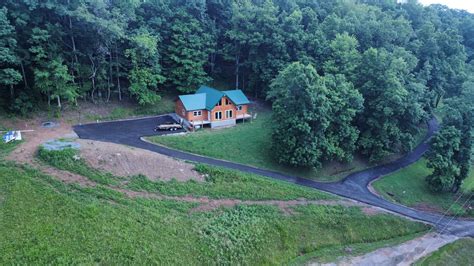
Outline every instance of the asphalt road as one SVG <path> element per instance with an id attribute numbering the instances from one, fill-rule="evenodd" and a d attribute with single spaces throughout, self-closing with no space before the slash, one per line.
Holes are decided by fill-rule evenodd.
<path id="1" fill-rule="evenodd" d="M 81 125 L 74 126 L 74 130 L 80 138 L 109 142 L 127 145 L 148 150 L 179 159 L 223 167 L 260 175 L 324 191 L 379 207 L 410 218 L 432 224 L 440 232 L 446 234 L 454 234 L 458 236 L 467 236 L 474 237 L 474 221 L 470 221 L 417 210 L 393 203 L 371 193 L 367 187 L 370 182 L 384 175 L 394 172 L 419 160 L 429 147 L 427 141 L 439 127 L 437 121 L 433 118 L 428 124 L 428 132 L 423 142 L 412 151 L 396 161 L 349 175 L 341 181 L 332 183 L 324 183 L 249 166 L 206 157 L 175 150 L 145 142 L 141 138 L 147 136 L 169 134 L 169 132 L 157 132 L 153 130 L 158 124 L 173 120 L 168 116 L 159 116 L 157 117 Z"/>

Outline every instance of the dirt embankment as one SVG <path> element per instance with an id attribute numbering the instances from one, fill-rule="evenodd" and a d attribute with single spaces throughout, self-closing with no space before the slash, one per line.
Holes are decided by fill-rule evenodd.
<path id="1" fill-rule="evenodd" d="M 132 148 L 121 145 L 95 141 L 79 140 L 75 140 L 81 145 L 81 156 L 93 167 L 116 175 L 125 177 L 135 175 L 142 174 L 154 180 L 170 180 L 174 178 L 180 181 L 194 180 L 198 181 L 202 181 L 203 177 L 193 169 L 193 165 L 164 156 L 159 154 L 144 150 Z M 48 119 L 39 117 L 31 119 L 5 120 L 0 121 L 3 126 L 17 130 L 28 130 L 22 134 L 24 141 L 9 155 L 7 159 L 18 163 L 26 163 L 36 168 L 65 182 L 70 183 L 76 182 L 82 185 L 91 186 L 95 185 L 86 178 L 72 173 L 47 166 L 38 162 L 36 158 L 36 153 L 40 145 L 50 140 L 64 138 L 74 138 L 75 136 L 70 122 L 71 118 L 67 117 L 57 120 L 54 126 L 49 128 L 42 127 L 42 123 Z"/>
<path id="2" fill-rule="evenodd" d="M 141 174 L 146 176 L 152 180 L 161 180 L 168 181 L 174 178 L 179 181 L 186 181 L 190 180 L 203 181 L 203 177 L 200 174 L 193 170 L 194 166 L 190 164 L 156 153 L 149 151 L 125 146 L 117 144 L 87 140 L 76 140 L 81 146 L 81 155 L 91 167 L 120 176 L 127 177 Z"/>

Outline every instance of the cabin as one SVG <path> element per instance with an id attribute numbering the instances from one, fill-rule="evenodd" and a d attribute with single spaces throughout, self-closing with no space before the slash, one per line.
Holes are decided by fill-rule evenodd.
<path id="1" fill-rule="evenodd" d="M 241 90 L 234 90 L 220 91 L 216 89 L 205 86 L 201 86 L 196 92 L 195 94 L 184 95 L 180 95 L 176 103 L 175 111 L 177 115 L 191 126 L 197 128 L 208 125 L 212 128 L 236 125 L 237 120 L 243 120 L 251 118 L 251 116 L 248 112 L 249 100 Z"/>

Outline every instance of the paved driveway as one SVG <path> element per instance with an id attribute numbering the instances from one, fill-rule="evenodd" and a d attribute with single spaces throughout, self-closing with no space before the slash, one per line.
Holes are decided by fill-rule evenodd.
<path id="1" fill-rule="evenodd" d="M 240 164 L 206 157 L 175 150 L 143 141 L 141 137 L 146 136 L 167 134 L 170 132 L 154 132 L 153 128 L 159 123 L 170 121 L 171 116 L 161 116 L 157 117 L 91 124 L 75 126 L 74 129 L 80 138 L 117 143 L 131 146 L 148 150 L 179 159 L 228 168 L 256 174 L 324 191 L 379 207 L 404 216 L 429 223 L 435 226 L 439 232 L 461 236 L 469 236 L 474 237 L 474 221 L 468 221 L 417 210 L 393 203 L 371 193 L 367 187 L 370 182 L 381 176 L 394 172 L 419 160 L 428 148 L 426 142 L 438 128 L 438 122 L 433 118 L 428 125 L 429 129 L 424 142 L 403 157 L 393 162 L 349 175 L 340 182 L 328 183 L 322 183 L 302 178 Z"/>
<path id="2" fill-rule="evenodd" d="M 185 132 L 185 130 L 183 129 L 171 132 L 169 131 L 159 131 L 155 132 L 154 129 L 157 125 L 169 122 L 176 122 L 171 116 L 165 115 L 163 116 L 152 117 L 137 119 L 117 121 L 79 125 L 74 126 L 74 130 L 80 138 L 110 142 L 122 144 L 132 140 L 136 140 L 144 136 L 162 135 L 167 134 Z"/>

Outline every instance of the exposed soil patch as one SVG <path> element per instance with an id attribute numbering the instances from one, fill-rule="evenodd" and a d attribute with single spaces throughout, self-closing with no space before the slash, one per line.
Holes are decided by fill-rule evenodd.
<path id="1" fill-rule="evenodd" d="M 91 166 L 114 174 L 120 176 L 126 176 L 142 174 L 152 179 L 156 179 L 169 180 L 173 178 L 182 181 L 192 180 L 202 181 L 203 177 L 193 170 L 193 166 L 189 164 L 155 153 L 145 150 L 137 149 L 115 144 L 94 141 L 76 140 L 83 146 L 82 155 Z M 49 140 L 64 138 L 75 138 L 77 137 L 72 128 L 71 124 L 80 121 L 84 115 L 71 110 L 66 110 L 63 114 L 63 118 L 54 121 L 54 127 L 44 127 L 44 122 L 48 121 L 46 114 L 41 114 L 34 118 L 28 119 L 10 119 L 0 118 L 0 122 L 3 126 L 17 130 L 34 130 L 23 133 L 24 140 L 6 159 L 19 163 L 26 163 L 58 179 L 67 183 L 77 183 L 84 186 L 93 186 L 96 184 L 85 177 L 44 165 L 38 162 L 36 158 L 36 154 L 38 147 Z M 94 114 L 105 114 L 109 112 L 112 107 L 100 108 L 93 104 Z"/>
<path id="2" fill-rule="evenodd" d="M 41 119 L 34 119 L 30 120 L 26 120 L 7 123 L 5 124 L 10 127 L 16 130 L 34 130 L 31 132 L 26 132 L 22 134 L 24 139 L 23 143 L 20 144 L 7 158 L 13 161 L 23 163 L 32 163 L 34 159 L 37 150 L 40 145 L 48 140 L 62 137 L 66 135 L 70 135 L 74 133 L 71 127 L 65 123 L 60 123 L 57 127 L 51 128 L 43 128 L 41 125 Z"/>
<path id="3" fill-rule="evenodd" d="M 347 200 L 310 200 L 302 199 L 283 201 L 285 200 L 261 200 L 257 201 L 253 200 L 225 199 L 210 199 L 207 197 L 201 197 L 185 196 L 181 197 L 175 196 L 168 196 L 155 193 L 128 190 L 119 188 L 114 188 L 114 190 L 124 193 L 127 196 L 131 198 L 144 198 L 164 200 L 172 200 L 200 204 L 197 207 L 192 209 L 191 212 L 198 212 L 211 211 L 223 207 L 233 207 L 237 205 L 271 205 L 276 206 L 284 213 L 290 215 L 296 212 L 291 208 L 296 206 L 313 205 L 335 206 L 354 207 L 359 207 L 363 209 L 364 213 L 370 213 L 367 215 L 373 215 L 384 212 L 383 210 L 358 202 Z"/>
<path id="4" fill-rule="evenodd" d="M 92 187 L 97 185 L 98 184 L 94 182 L 83 176 L 79 175 L 66 171 L 58 169 L 53 167 L 47 166 L 40 164 L 36 163 L 32 165 L 34 166 L 41 171 L 46 174 L 56 178 L 57 179 L 67 184 L 78 184 L 84 187 Z"/>
<path id="5" fill-rule="evenodd" d="M 248 201 L 235 200 L 231 199 L 224 199 L 222 200 L 212 200 L 200 202 L 201 205 L 191 210 L 195 212 L 204 211 L 211 211 L 217 209 L 221 207 L 233 207 L 236 205 L 271 205 L 276 206 L 284 213 L 288 215 L 292 215 L 296 213 L 293 207 L 298 206 L 314 205 L 335 206 L 356 207 L 360 207 L 364 209 L 371 209 L 371 215 L 381 212 L 375 208 L 368 206 L 364 204 L 350 201 L 346 200 L 310 200 L 302 199 L 285 201 L 279 200 Z"/>
<path id="6" fill-rule="evenodd" d="M 5 126 L 18 130 L 34 130 L 32 131 L 23 133 L 24 140 L 15 150 L 11 152 L 7 159 L 17 163 L 28 164 L 36 168 L 44 173 L 56 178 L 66 183 L 75 183 L 84 186 L 94 186 L 97 184 L 82 176 L 41 164 L 37 161 L 35 156 L 38 148 L 41 144 L 51 139 L 55 139 L 67 136 L 71 137 L 75 136 L 71 126 L 63 121 L 56 123 L 56 126 L 51 128 L 46 128 L 42 126 L 42 118 L 34 118 L 36 119 L 10 120 L 2 121 Z"/>
<path id="7" fill-rule="evenodd" d="M 159 179 L 167 181 L 173 179 L 180 181 L 186 181 L 190 180 L 203 181 L 204 179 L 199 173 L 193 170 L 194 166 L 190 164 L 153 152 L 117 144 L 95 141 L 78 139 L 77 141 L 81 146 L 81 157 L 84 158 L 91 167 L 120 176 L 124 177 L 142 174 L 153 180 Z"/>

